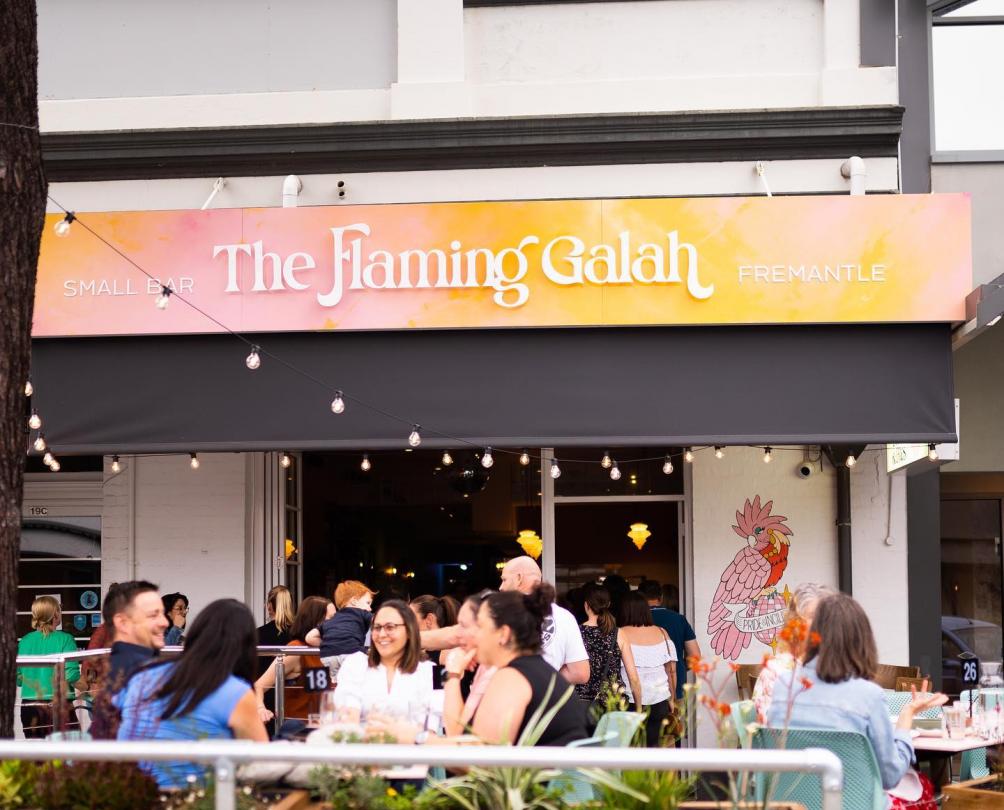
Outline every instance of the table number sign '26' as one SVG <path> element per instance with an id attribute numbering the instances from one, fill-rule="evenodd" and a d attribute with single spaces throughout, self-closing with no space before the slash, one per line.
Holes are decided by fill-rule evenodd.
<path id="1" fill-rule="evenodd" d="M 964 687 L 976 687 L 979 683 L 979 677 L 980 663 L 978 657 L 972 653 L 964 652 L 959 655 L 961 667 L 961 682 Z"/>

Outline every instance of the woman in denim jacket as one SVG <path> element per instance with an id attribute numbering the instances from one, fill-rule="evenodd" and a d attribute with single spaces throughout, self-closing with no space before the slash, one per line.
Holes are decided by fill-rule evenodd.
<path id="1" fill-rule="evenodd" d="M 768 726 L 780 727 L 807 728 L 857 732 L 865 735 L 871 742 L 880 771 L 883 787 L 887 790 L 894 789 L 914 762 L 914 752 L 910 732 L 915 714 L 948 702 L 944 694 L 913 694 L 912 700 L 902 709 L 895 726 L 891 723 L 881 687 L 871 681 L 878 664 L 877 648 L 867 615 L 856 601 L 845 594 L 838 593 L 822 599 L 816 609 L 803 666 L 792 673 L 781 675 L 774 689 L 774 698 L 768 710 Z"/>

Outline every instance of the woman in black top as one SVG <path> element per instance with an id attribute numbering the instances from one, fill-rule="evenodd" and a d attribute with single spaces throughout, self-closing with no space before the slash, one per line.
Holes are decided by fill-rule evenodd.
<path id="1" fill-rule="evenodd" d="M 542 715 L 560 701 L 564 701 L 536 745 L 562 746 L 587 736 L 585 711 L 582 702 L 574 697 L 572 686 L 540 656 L 542 624 L 549 617 L 555 592 L 551 585 L 542 582 L 529 596 L 514 591 L 493 593 L 485 598 L 478 611 L 477 655 L 481 666 L 497 667 L 472 721 L 473 733 L 489 744 L 518 743 L 533 714 L 544 704 Z"/>
<path id="2" fill-rule="evenodd" d="M 284 646 L 288 644 L 290 639 L 289 632 L 295 617 L 295 609 L 290 592 L 285 586 L 278 585 L 272 588 L 267 594 L 266 605 L 269 621 L 257 629 L 258 637 L 258 644 L 262 646 Z"/>
<path id="3" fill-rule="evenodd" d="M 605 588 L 594 583 L 583 588 L 584 608 L 588 620 L 580 627 L 590 663 L 590 678 L 588 683 L 575 686 L 579 698 L 589 702 L 599 699 L 604 701 L 606 689 L 621 687 L 621 672 L 622 664 L 627 675 L 628 685 L 635 700 L 635 705 L 641 705 L 641 687 L 631 648 L 623 634 L 618 628 L 611 610 L 611 596 Z"/>

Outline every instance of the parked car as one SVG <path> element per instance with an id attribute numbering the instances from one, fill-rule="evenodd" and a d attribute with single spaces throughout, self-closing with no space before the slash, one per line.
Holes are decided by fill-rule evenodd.
<path id="1" fill-rule="evenodd" d="M 955 697 L 962 691 L 960 654 L 965 653 L 975 654 L 981 661 L 1002 661 L 1002 629 L 1000 625 L 985 621 L 957 616 L 941 616 L 942 636 L 942 691 Z"/>

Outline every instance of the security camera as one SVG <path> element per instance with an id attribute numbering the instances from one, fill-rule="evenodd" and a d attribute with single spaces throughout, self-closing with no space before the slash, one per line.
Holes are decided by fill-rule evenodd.
<path id="1" fill-rule="evenodd" d="M 796 469 L 796 473 L 799 478 L 806 479 L 812 475 L 814 471 L 813 465 L 808 462 L 801 462 Z"/>

